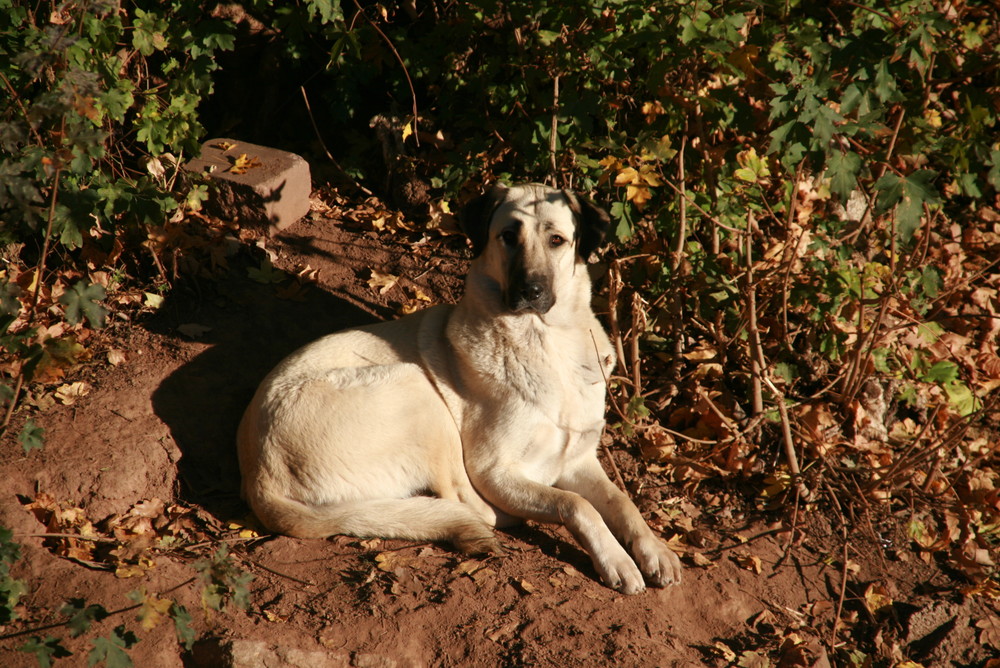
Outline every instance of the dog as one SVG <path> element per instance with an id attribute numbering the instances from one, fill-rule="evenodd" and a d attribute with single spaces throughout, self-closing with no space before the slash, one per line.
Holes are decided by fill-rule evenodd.
<path id="1" fill-rule="evenodd" d="M 596 457 L 604 422 L 606 382 L 615 364 L 614 349 L 592 310 L 587 259 L 603 240 L 610 219 L 600 207 L 569 192 L 532 184 L 509 187 L 499 185 L 468 203 L 461 218 L 475 255 L 458 305 L 440 305 L 392 321 L 328 335 L 296 351 L 279 364 L 260 385 L 238 428 L 238 450 L 243 496 L 261 523 L 271 531 L 297 537 L 326 537 L 334 534 L 448 542 L 468 554 L 501 551 L 493 530 L 524 520 L 564 524 L 588 553 L 599 576 L 611 588 L 628 594 L 681 581 L 679 558 L 653 533 L 629 498 L 611 482 Z"/>

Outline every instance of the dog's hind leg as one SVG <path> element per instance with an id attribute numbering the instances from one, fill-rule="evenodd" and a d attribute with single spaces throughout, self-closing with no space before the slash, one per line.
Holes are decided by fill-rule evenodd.
<path id="1" fill-rule="evenodd" d="M 401 499 L 374 499 L 350 501 L 324 506 L 311 506 L 285 497 L 261 499 L 251 505 L 266 526 L 277 532 L 301 538 L 320 538 L 337 534 L 350 535 L 362 538 L 389 538 L 418 541 L 444 541 L 452 543 L 461 552 L 476 554 L 501 551 L 493 531 L 470 507 L 458 501 L 434 497 L 417 496 Z"/>

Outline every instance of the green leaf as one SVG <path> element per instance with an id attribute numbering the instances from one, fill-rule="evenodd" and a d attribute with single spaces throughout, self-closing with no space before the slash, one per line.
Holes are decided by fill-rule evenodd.
<path id="1" fill-rule="evenodd" d="M 550 46 L 561 37 L 561 32 L 546 30 L 537 30 L 535 33 L 539 40 L 543 46 Z"/>
<path id="2" fill-rule="evenodd" d="M 5 576 L 9 574 L 9 568 L 21 557 L 19 544 L 13 541 L 13 531 L 5 527 L 0 527 L 0 576 Z"/>
<path id="3" fill-rule="evenodd" d="M 25 455 L 34 449 L 42 449 L 44 442 L 43 437 L 44 429 L 36 425 L 33 420 L 28 418 L 18 437 Z"/>
<path id="4" fill-rule="evenodd" d="M 874 210 L 876 215 L 881 215 L 893 208 L 902 198 L 903 194 L 903 183 L 901 178 L 892 172 L 889 172 L 879 179 L 873 186 L 878 193 Z"/>
<path id="5" fill-rule="evenodd" d="M 923 375 L 922 379 L 926 382 L 943 383 L 941 384 L 952 382 L 957 380 L 959 376 L 959 369 L 953 362 L 947 361 L 940 361 L 932 365 L 928 371 Z"/>
<path id="6" fill-rule="evenodd" d="M 40 668 L 50 668 L 53 664 L 54 659 L 63 658 L 73 655 L 67 649 L 60 644 L 60 640 L 51 636 L 46 636 L 44 640 L 36 636 L 32 636 L 28 641 L 18 648 L 18 651 L 34 655 L 37 663 Z"/>
<path id="7" fill-rule="evenodd" d="M 0 577 L 0 624 L 6 624 L 18 618 L 16 607 L 21 597 L 28 591 L 23 581 L 4 576 L 6 577 Z"/>
<path id="8" fill-rule="evenodd" d="M 957 380 L 943 384 L 944 389 L 950 404 L 961 416 L 965 417 L 979 410 L 982 406 L 980 401 L 966 384 Z"/>
<path id="9" fill-rule="evenodd" d="M 123 626 L 115 627 L 108 638 L 98 637 L 91 641 L 94 647 L 88 655 L 87 666 L 94 666 L 102 662 L 108 668 L 131 668 L 134 664 L 125 650 L 130 648 L 138 642 L 138 638 Z"/>
<path id="10" fill-rule="evenodd" d="M 897 210 L 897 231 L 901 241 L 906 243 L 910 241 L 920 226 L 924 211 L 924 204 L 931 205 L 940 203 L 940 198 L 936 190 L 932 185 L 932 181 L 937 175 L 935 171 L 923 169 L 917 171 L 903 179 L 901 184 L 902 188 L 901 201 Z"/>
<path id="11" fill-rule="evenodd" d="M 830 190 L 839 197 L 842 203 L 846 203 L 850 197 L 850 193 L 857 187 L 857 177 L 862 165 L 861 158 L 852 150 L 845 153 L 834 153 L 828 157 L 826 165 L 827 171 L 831 179 Z"/>
<path id="12" fill-rule="evenodd" d="M 83 599 L 76 598 L 70 600 L 60 609 L 60 613 L 70 617 L 66 625 L 70 630 L 70 636 L 75 638 L 88 631 L 92 622 L 99 622 L 107 617 L 108 613 L 104 607 L 97 604 L 87 605 Z"/>
<path id="13" fill-rule="evenodd" d="M 176 635 L 178 642 L 188 650 L 192 648 L 197 636 L 195 631 L 191 626 L 192 618 L 190 614 L 184 606 L 175 602 L 172 606 L 169 613 L 174 622 Z"/>
<path id="14" fill-rule="evenodd" d="M 59 301 L 66 306 L 66 318 L 69 323 L 74 325 L 80 322 L 84 315 L 93 327 L 99 329 L 104 326 L 108 311 L 98 302 L 106 297 L 106 290 L 98 284 L 89 284 L 86 280 L 81 280 L 76 283 L 60 297 Z"/>
<path id="15" fill-rule="evenodd" d="M 926 266 L 921 273 L 920 282 L 925 296 L 931 299 L 935 299 L 939 294 L 942 284 L 940 273 L 937 269 L 931 266 Z"/>

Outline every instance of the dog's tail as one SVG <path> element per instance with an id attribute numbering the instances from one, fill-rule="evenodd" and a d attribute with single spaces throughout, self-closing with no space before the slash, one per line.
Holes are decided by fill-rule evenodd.
<path id="1" fill-rule="evenodd" d="M 299 538 L 322 538 L 337 534 L 349 535 L 364 538 L 389 538 L 420 541 L 448 541 L 464 553 L 477 554 L 502 551 L 492 529 L 467 506 L 459 501 L 432 497 L 417 496 L 403 499 L 377 499 L 352 501 L 317 507 L 286 498 L 274 498 L 251 500 L 251 505 L 259 520 L 272 531 Z"/>

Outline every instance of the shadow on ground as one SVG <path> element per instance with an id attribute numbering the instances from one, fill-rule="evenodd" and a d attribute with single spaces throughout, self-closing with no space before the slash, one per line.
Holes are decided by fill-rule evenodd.
<path id="1" fill-rule="evenodd" d="M 183 456 L 178 464 L 181 498 L 202 506 L 222 519 L 241 515 L 246 510 L 239 498 L 239 473 L 234 439 L 238 423 L 258 384 L 282 358 L 306 343 L 327 333 L 372 322 L 374 318 L 363 310 L 320 289 L 310 289 L 300 301 L 278 299 L 274 287 L 231 276 L 200 290 L 178 289 L 146 328 L 157 334 L 195 333 L 205 348 L 164 379 L 152 397 L 154 412 L 168 427 Z"/>

